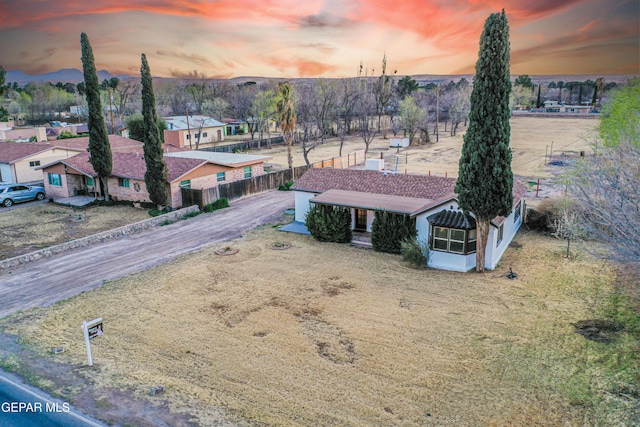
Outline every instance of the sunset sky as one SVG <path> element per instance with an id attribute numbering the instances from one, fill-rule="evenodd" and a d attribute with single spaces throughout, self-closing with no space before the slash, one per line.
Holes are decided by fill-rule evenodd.
<path id="1" fill-rule="evenodd" d="M 488 15 L 505 8 L 510 25 L 511 43 L 511 72 L 517 74 L 640 74 L 640 0 L 630 0 L 315 0 L 1 0 L 0 9 L 0 64 L 7 70 L 21 70 L 32 75 L 68 68 L 81 68 L 80 32 L 86 32 L 93 47 L 97 69 L 105 69 L 113 74 L 139 75 L 141 52 L 147 55 L 153 75 L 164 77 L 198 75 L 223 78 L 243 76 L 288 77 L 347 77 L 356 75 L 360 63 L 379 75 L 383 54 L 387 55 L 389 73 L 397 69 L 398 75 L 419 74 L 452 74 L 473 73 L 483 24 Z"/>

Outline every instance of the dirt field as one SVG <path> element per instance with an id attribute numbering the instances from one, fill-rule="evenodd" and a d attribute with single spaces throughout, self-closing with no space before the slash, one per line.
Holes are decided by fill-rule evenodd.
<path id="1" fill-rule="evenodd" d="M 572 323 L 595 316 L 599 302 L 610 290 L 612 270 L 582 253 L 575 259 L 564 259 L 564 242 L 523 232 L 516 237 L 518 248 L 509 248 L 496 272 L 464 274 L 406 268 L 399 257 L 338 244 L 318 243 L 308 236 L 286 234 L 264 226 L 237 241 L 204 249 L 153 269 L 127 277 L 48 308 L 18 314 L 0 322 L 8 333 L 17 333 L 44 356 L 51 347 L 65 346 L 65 353 L 48 358 L 80 367 L 87 361 L 79 326 L 83 320 L 103 317 L 105 335 L 92 341 L 95 368 L 78 369 L 97 391 L 111 397 L 109 390 L 129 390 L 139 398 L 159 402 L 148 395 L 149 388 L 162 383 L 167 389 L 160 402 L 167 401 L 172 413 L 190 413 L 200 426 L 218 425 L 222 407 L 228 419 L 259 425 L 405 425 L 490 426 L 629 425 L 627 400 L 615 400 L 616 411 L 600 410 L 583 394 L 611 386 L 591 362 L 610 350 L 576 335 Z M 514 282 L 500 276 L 511 266 L 520 276 Z M 61 389 L 51 385 L 59 394 L 74 401 L 74 388 Z M 215 250 L 229 246 L 240 250 L 234 255 L 216 255 Z M 274 250 L 269 247 L 276 242 L 291 243 L 289 250 Z"/>
<path id="2" fill-rule="evenodd" d="M 91 207 L 81 210 L 45 203 L 14 210 L 2 209 L 0 215 L 0 259 L 6 259 L 46 247 L 51 246 L 107 230 L 150 218 L 146 210 L 137 209 L 125 206 L 106 207 L 102 206 Z"/>
<path id="3" fill-rule="evenodd" d="M 528 178 L 545 178 L 555 176 L 554 168 L 545 167 L 545 154 L 547 146 L 550 153 L 552 141 L 554 158 L 560 157 L 564 154 L 575 157 L 582 151 L 591 152 L 588 136 L 593 135 L 600 120 L 594 119 L 516 117 L 511 120 L 511 138 L 510 145 L 513 149 L 513 157 L 512 168 L 515 175 Z M 454 138 L 441 128 L 440 141 L 400 150 L 398 162 L 398 171 L 403 174 L 405 170 L 410 173 L 418 173 L 457 176 L 460 153 L 463 141 L 462 136 L 466 130 L 462 125 Z M 386 169 L 395 169 L 396 163 L 394 156 L 397 150 L 389 147 L 389 140 L 378 136 L 370 147 L 368 158 L 379 158 L 381 152 L 387 161 Z M 312 163 L 339 155 L 339 141 L 333 139 L 311 151 L 309 157 Z M 262 149 L 260 154 L 274 156 L 272 163 L 276 168 L 287 168 L 286 147 L 279 146 L 272 149 Z M 343 147 L 343 154 L 364 149 L 364 144 L 359 136 L 351 136 Z M 301 146 L 297 145 L 294 148 L 294 166 L 305 165 Z"/>

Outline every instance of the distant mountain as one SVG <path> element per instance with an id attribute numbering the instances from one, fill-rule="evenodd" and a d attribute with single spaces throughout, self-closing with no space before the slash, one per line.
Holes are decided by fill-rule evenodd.
<path id="1" fill-rule="evenodd" d="M 6 83 L 16 82 L 22 86 L 32 82 L 50 82 L 55 83 L 59 82 L 66 83 L 68 82 L 76 84 L 84 80 L 83 71 L 76 69 L 61 69 L 61 70 L 44 74 L 36 75 L 30 75 L 18 70 L 11 70 L 7 71 L 5 79 Z M 613 82 L 622 83 L 633 76 L 627 75 L 613 75 L 530 75 L 532 82 L 545 84 L 554 81 L 585 81 L 589 79 L 594 81 L 599 77 L 605 77 L 607 82 Z M 474 74 L 443 75 L 427 74 L 416 74 L 411 76 L 413 78 L 421 84 L 432 83 L 441 83 L 453 80 L 456 81 L 463 77 L 472 83 Z M 315 80 L 315 78 L 279 78 L 255 76 L 241 76 L 228 79 L 232 84 L 239 84 L 251 81 L 255 82 L 259 84 L 269 81 L 278 81 L 287 80 L 299 82 L 310 81 Z M 101 70 L 97 73 L 100 82 L 117 76 L 120 80 L 139 79 L 139 75 L 134 77 L 122 74 L 114 76 L 105 70 Z M 165 78 L 153 77 L 164 80 L 176 80 L 176 78 L 169 77 Z M 519 74 L 512 74 L 511 78 L 514 80 Z M 378 76 L 371 76 L 372 79 Z M 398 78 L 403 77 L 399 74 Z"/>
<path id="2" fill-rule="evenodd" d="M 57 71 L 38 75 L 30 75 L 18 70 L 9 70 L 6 74 L 5 79 L 6 83 L 15 82 L 22 86 L 34 82 L 50 82 L 55 83 L 59 82 L 66 83 L 72 83 L 76 84 L 84 81 L 83 71 L 76 69 L 62 69 Z M 97 72 L 99 81 L 116 77 L 122 80 L 130 79 L 132 77 L 128 75 L 118 75 L 114 76 L 104 69 Z"/>

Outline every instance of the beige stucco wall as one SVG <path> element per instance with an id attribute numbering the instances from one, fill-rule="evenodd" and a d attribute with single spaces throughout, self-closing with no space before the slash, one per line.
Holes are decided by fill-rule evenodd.
<path id="1" fill-rule="evenodd" d="M 14 170 L 14 181 L 18 183 L 25 183 L 29 182 L 42 181 L 46 178 L 41 169 L 34 169 L 37 167 L 49 164 L 57 160 L 61 160 L 67 158 L 77 155 L 80 151 L 74 151 L 61 148 L 52 148 L 52 149 L 30 156 L 18 161 L 13 164 Z M 30 162 L 36 162 L 39 161 L 39 165 L 30 166 Z"/>

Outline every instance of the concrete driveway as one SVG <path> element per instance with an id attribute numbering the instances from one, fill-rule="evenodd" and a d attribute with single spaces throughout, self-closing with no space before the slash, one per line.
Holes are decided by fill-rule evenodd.
<path id="1" fill-rule="evenodd" d="M 169 261 L 182 254 L 194 251 L 213 243 L 231 240 L 240 237 L 243 232 L 278 219 L 284 211 L 294 205 L 293 192 L 272 191 L 230 203 L 232 207 L 208 214 L 204 214 L 166 226 L 156 227 L 143 232 L 57 255 L 8 270 L 0 274 L 0 318 L 20 310 L 38 306 L 46 306 L 78 294 L 101 286 L 105 280 L 111 281 Z"/>

